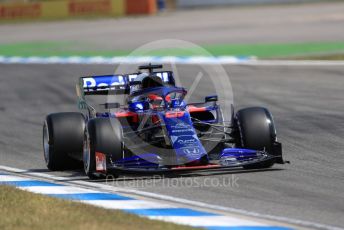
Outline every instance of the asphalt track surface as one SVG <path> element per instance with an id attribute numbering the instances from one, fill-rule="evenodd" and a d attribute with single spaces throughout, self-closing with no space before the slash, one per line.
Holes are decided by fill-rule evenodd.
<path id="1" fill-rule="evenodd" d="M 334 3 L 296 4 L 253 7 L 227 7 L 209 10 L 204 9 L 170 12 L 150 17 L 137 17 L 113 19 L 85 20 L 54 22 L 42 22 L 22 24 L 0 25 L 0 43 L 55 41 L 76 41 L 80 44 L 87 45 L 87 49 L 134 49 L 146 43 L 163 39 L 179 39 L 200 44 L 263 43 L 318 42 L 343 41 L 344 37 L 343 29 L 344 17 L 344 3 L 339 1 Z"/>
<path id="2" fill-rule="evenodd" d="M 291 165 L 276 165 L 271 170 L 259 171 L 247 171 L 239 170 L 227 172 L 221 171 L 210 173 L 196 173 L 184 176 L 152 180 L 151 176 L 140 179 L 120 178 L 115 186 L 136 188 L 140 190 L 234 208 L 238 208 L 265 214 L 276 215 L 330 225 L 344 227 L 343 215 L 344 211 L 344 157 L 344 125 L 343 121 L 344 107 L 344 66 L 233 66 L 224 66 L 233 86 L 235 104 L 237 108 L 255 105 L 268 107 L 273 113 L 277 127 L 279 140 L 283 143 L 285 158 L 291 161 Z M 79 76 L 83 75 L 112 73 L 115 67 L 107 65 L 0 65 L 1 72 L 0 83 L 0 131 L 0 165 L 46 172 L 42 150 L 42 125 L 45 115 L 53 112 L 76 111 L 76 100 L 74 86 Z M 199 70 L 199 66 L 181 65 L 177 69 L 183 76 L 182 83 L 189 88 Z M 194 93 L 196 97 L 214 93 L 210 79 L 205 76 Z M 83 177 L 81 171 L 68 171 L 53 174 L 75 178 Z M 238 179 L 233 187 L 218 186 L 217 181 L 227 183 L 233 176 Z M 215 180 L 214 185 L 208 183 Z"/>
<path id="3" fill-rule="evenodd" d="M 284 155 L 286 159 L 291 161 L 291 165 L 275 165 L 272 170 L 258 171 L 246 171 L 238 170 L 229 172 L 197 173 L 187 176 L 154 180 L 149 178 L 137 180 L 119 179 L 115 186 L 128 187 L 136 186 L 139 190 L 234 208 L 337 226 L 344 228 L 344 157 L 344 125 L 343 121 L 344 107 L 344 66 L 224 66 L 230 78 L 234 94 L 234 101 L 237 108 L 255 105 L 268 107 L 274 115 L 279 139 L 283 144 Z M 144 43 L 163 39 L 177 38 L 201 44 L 228 43 L 253 43 L 325 41 L 342 41 L 344 37 L 342 29 L 344 4 L 339 2 L 304 5 L 272 6 L 254 8 L 248 7 L 244 8 L 183 11 L 145 18 L 131 18 L 88 21 L 57 22 L 4 25 L 0 26 L 0 43 L 36 41 L 77 41 L 95 44 L 100 48 L 123 49 L 136 48 Z M 65 111 L 76 111 L 75 84 L 79 76 L 85 75 L 113 73 L 114 67 L 107 65 L 0 65 L 0 164 L 18 168 L 47 172 L 43 159 L 42 146 L 42 124 L 45 116 L 50 113 Z M 188 89 L 199 71 L 199 66 L 178 66 L 178 70 L 183 73 L 182 82 Z M 193 95 L 198 98 L 214 92 L 209 78 L 204 77 Z M 210 181 L 226 182 L 233 176 L 237 179 L 235 186 L 229 187 L 209 185 Z M 84 178 L 81 171 L 67 171 L 53 174 L 75 178 Z M 190 178 L 201 187 L 189 187 Z"/>

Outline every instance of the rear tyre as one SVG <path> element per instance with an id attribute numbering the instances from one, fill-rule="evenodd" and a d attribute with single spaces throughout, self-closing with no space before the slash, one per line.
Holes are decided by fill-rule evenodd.
<path id="1" fill-rule="evenodd" d="M 69 169 L 76 169 L 80 167 L 80 163 L 76 160 L 69 157 L 72 155 L 82 155 L 84 133 L 85 125 L 85 121 L 83 115 L 80 113 L 69 112 L 71 113 L 57 113 L 48 115 L 43 125 L 43 141 L 44 157 L 46 164 L 49 169 L 53 171 Z"/>
<path id="2" fill-rule="evenodd" d="M 122 159 L 123 155 L 123 136 L 122 127 L 120 123 L 117 119 L 105 118 L 96 118 L 91 120 L 90 120 L 87 126 L 86 136 L 84 144 L 84 152 L 83 156 L 84 168 L 86 175 L 91 179 L 96 179 L 100 177 L 96 170 L 96 152 L 102 153 L 106 155 L 107 162 L 110 158 L 113 161 L 117 160 Z"/>
<path id="3" fill-rule="evenodd" d="M 250 107 L 238 111 L 236 115 L 236 124 L 240 135 L 238 143 L 239 147 L 257 150 L 264 150 L 271 154 L 273 150 L 273 145 L 276 140 L 276 133 L 271 113 L 265 108 L 257 107 Z M 275 158 L 267 161 L 259 163 L 243 166 L 246 169 L 255 169 L 268 168 L 272 167 L 275 162 Z"/>

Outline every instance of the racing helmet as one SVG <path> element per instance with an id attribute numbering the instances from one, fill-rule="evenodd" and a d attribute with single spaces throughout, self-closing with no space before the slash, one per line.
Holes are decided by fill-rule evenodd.
<path id="1" fill-rule="evenodd" d="M 163 83 L 161 78 L 155 75 L 149 75 L 147 76 L 142 79 L 142 84 L 141 82 L 142 86 L 141 85 L 142 89 L 145 89 L 154 87 L 158 87 L 163 86 Z"/>
<path id="2" fill-rule="evenodd" d="M 135 80 L 135 81 L 140 82 L 142 82 L 143 79 L 149 76 L 149 74 L 145 72 L 143 73 L 138 74 Z"/>

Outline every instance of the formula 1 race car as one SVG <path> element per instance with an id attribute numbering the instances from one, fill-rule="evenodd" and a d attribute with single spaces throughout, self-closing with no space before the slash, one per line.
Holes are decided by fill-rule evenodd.
<path id="1" fill-rule="evenodd" d="M 69 167 L 78 167 L 83 163 L 85 173 L 92 179 L 107 174 L 118 175 L 122 173 L 151 173 L 236 168 L 255 169 L 268 168 L 277 163 L 284 164 L 281 144 L 277 141 L 274 123 L 271 113 L 267 109 L 259 107 L 244 108 L 235 113 L 232 105 L 231 121 L 225 121 L 216 95 L 206 96 L 204 102 L 186 104 L 184 98 L 188 92 L 183 88 L 176 86 L 172 71 L 157 71 L 163 65 L 152 65 L 139 66 L 139 72 L 132 74 L 81 77 L 77 89 L 80 113 L 71 112 L 65 113 L 55 113 L 47 116 L 43 128 L 43 139 L 44 155 L 47 167 L 51 170 L 63 170 Z M 108 101 L 100 105 L 104 111 L 100 112 L 85 99 L 89 95 L 107 95 Z M 124 97 L 125 104 L 110 100 L 118 95 Z"/>

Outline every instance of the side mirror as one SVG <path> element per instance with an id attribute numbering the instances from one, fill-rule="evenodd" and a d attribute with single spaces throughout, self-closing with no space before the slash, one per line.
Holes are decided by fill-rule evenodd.
<path id="1" fill-rule="evenodd" d="M 115 102 L 113 103 L 107 103 L 103 104 L 106 110 L 107 109 L 111 109 L 120 108 L 120 103 Z"/>
<path id="2" fill-rule="evenodd" d="M 214 102 L 218 101 L 218 96 L 216 95 L 209 95 L 211 96 L 206 96 L 205 98 L 205 102 Z"/>

